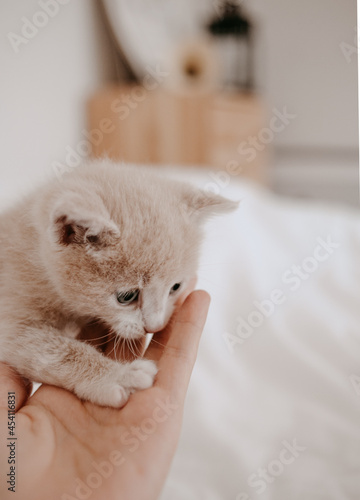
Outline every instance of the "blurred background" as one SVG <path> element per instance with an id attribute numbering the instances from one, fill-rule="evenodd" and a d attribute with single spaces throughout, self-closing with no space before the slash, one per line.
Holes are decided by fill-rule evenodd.
<path id="1" fill-rule="evenodd" d="M 1 93 L 2 99 L 1 125 L 3 160 L 1 171 L 1 196 L 5 198 L 9 185 L 26 186 L 45 174 L 52 175 L 73 167 L 89 154 L 104 154 L 128 161 L 151 163 L 212 166 L 214 182 L 220 184 L 241 176 L 250 178 L 282 194 L 358 204 L 358 136 L 356 2 L 352 0 L 295 0 L 290 3 L 284 0 L 264 0 L 225 2 L 218 0 L 130 0 L 25 0 L 2 2 L 0 55 L 2 63 Z"/>

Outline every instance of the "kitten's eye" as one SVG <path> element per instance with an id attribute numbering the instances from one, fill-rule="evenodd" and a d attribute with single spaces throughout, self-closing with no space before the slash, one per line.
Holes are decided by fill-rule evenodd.
<path id="1" fill-rule="evenodd" d="M 176 292 L 181 287 L 181 283 L 176 283 L 171 287 L 170 292 L 170 294 L 172 294 Z"/>
<path id="2" fill-rule="evenodd" d="M 117 294 L 117 299 L 120 304 L 127 305 L 135 301 L 137 298 L 139 294 L 139 290 L 137 289 L 138 290 L 133 290 L 120 293 Z"/>

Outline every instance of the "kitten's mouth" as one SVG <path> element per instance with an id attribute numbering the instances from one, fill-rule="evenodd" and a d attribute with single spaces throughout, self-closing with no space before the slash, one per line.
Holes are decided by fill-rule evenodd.
<path id="1" fill-rule="evenodd" d="M 163 330 L 164 328 L 163 326 L 162 328 L 152 329 L 150 330 L 144 329 L 144 333 L 147 334 L 154 334 L 159 332 Z"/>

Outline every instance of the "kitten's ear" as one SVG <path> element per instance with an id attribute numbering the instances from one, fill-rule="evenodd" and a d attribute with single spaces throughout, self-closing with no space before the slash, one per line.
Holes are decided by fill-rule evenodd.
<path id="1" fill-rule="evenodd" d="M 219 215 L 229 213 L 236 210 L 238 208 L 239 202 L 230 200 L 217 194 L 201 190 L 189 190 L 184 194 L 185 209 L 189 218 L 201 220 L 199 221 L 205 220 L 214 215 Z"/>
<path id="2" fill-rule="evenodd" d="M 107 245 L 120 236 L 119 228 L 111 220 L 103 204 L 94 203 L 93 206 L 88 206 L 80 196 L 71 193 L 60 199 L 55 206 L 51 216 L 51 225 L 50 230 L 57 243 L 63 245 L 77 244 L 88 245 L 99 248 Z"/>

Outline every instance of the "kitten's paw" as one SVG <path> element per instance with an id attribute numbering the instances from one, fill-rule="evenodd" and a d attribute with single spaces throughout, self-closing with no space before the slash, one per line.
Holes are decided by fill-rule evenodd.
<path id="1" fill-rule="evenodd" d="M 137 390 L 148 388 L 152 386 L 157 371 L 157 367 L 153 361 L 141 359 L 138 359 L 130 363 L 123 364 L 118 362 L 115 370 L 112 368 L 105 377 L 100 379 L 94 384 L 90 385 L 86 382 L 77 386 L 75 393 L 82 399 L 90 401 L 101 406 L 107 406 L 115 408 L 120 408 L 124 406 L 128 400 L 130 394 Z"/>
<path id="2" fill-rule="evenodd" d="M 128 364 L 127 364 L 123 374 L 122 384 L 126 387 L 130 389 L 131 393 L 135 390 L 139 390 L 148 388 L 152 386 L 157 370 L 156 364 L 152 360 L 138 359 Z"/>
<path id="3" fill-rule="evenodd" d="M 100 406 L 106 406 L 116 408 L 120 408 L 124 406 L 128 400 L 131 391 L 120 384 L 115 382 L 108 382 L 105 384 L 99 384 L 97 388 L 90 390 L 90 388 L 87 395 L 81 395 L 83 400 L 85 399 Z"/>
<path id="4" fill-rule="evenodd" d="M 108 406 L 116 408 L 120 408 L 124 406 L 127 402 L 130 394 L 130 391 L 121 385 L 117 384 L 114 384 L 105 389 L 102 399 L 103 397 L 105 402 L 99 404 L 104 406 Z"/>

